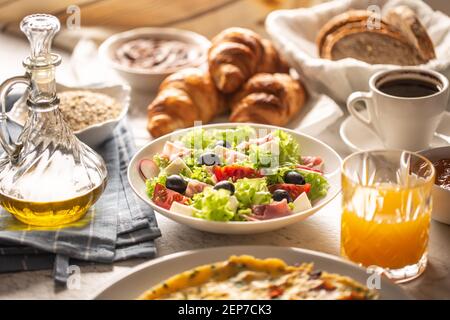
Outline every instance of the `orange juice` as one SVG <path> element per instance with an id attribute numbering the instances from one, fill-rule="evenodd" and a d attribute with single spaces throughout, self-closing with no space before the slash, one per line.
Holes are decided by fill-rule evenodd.
<path id="1" fill-rule="evenodd" d="M 392 269 L 399 269 L 416 264 L 425 256 L 427 249 L 431 210 L 431 201 L 429 196 L 432 186 L 432 181 L 423 185 L 409 188 L 399 187 L 394 184 L 384 184 L 369 186 L 362 186 L 351 181 L 344 174 L 342 179 L 343 191 L 343 211 L 341 223 L 341 254 L 351 260 L 367 267 L 372 265 Z"/>

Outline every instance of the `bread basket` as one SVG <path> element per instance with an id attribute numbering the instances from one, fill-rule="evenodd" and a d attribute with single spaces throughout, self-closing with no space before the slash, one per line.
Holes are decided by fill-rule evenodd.
<path id="1" fill-rule="evenodd" d="M 373 65 L 350 58 L 334 61 L 319 58 L 315 41 L 320 28 L 333 17 L 350 9 L 368 9 L 379 8 L 381 12 L 400 5 L 406 5 L 415 11 L 419 19 L 426 29 L 434 44 L 437 57 L 421 67 L 430 68 L 450 77 L 450 18 L 441 12 L 433 11 L 428 5 L 421 1 L 405 0 L 339 0 L 325 3 L 314 7 L 289 10 L 280 10 L 272 12 L 266 19 L 266 29 L 277 47 L 284 55 L 288 61 L 301 75 L 307 79 L 307 83 L 315 90 L 328 95 L 338 102 L 343 103 L 353 91 L 368 91 L 368 79 L 377 71 L 399 67 L 392 65 L 377 64 Z"/>

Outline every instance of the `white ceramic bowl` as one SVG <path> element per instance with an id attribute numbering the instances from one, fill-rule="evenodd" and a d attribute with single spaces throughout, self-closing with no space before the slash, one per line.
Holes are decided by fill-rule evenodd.
<path id="1" fill-rule="evenodd" d="M 159 85 L 165 77 L 166 77 L 177 70 L 172 70 L 168 72 L 155 72 L 147 70 L 132 68 L 123 65 L 114 60 L 114 54 L 118 47 L 125 42 L 131 40 L 142 37 L 149 38 L 172 40 L 176 40 L 197 45 L 203 51 L 201 57 L 188 66 L 193 67 L 199 66 L 205 62 L 207 51 L 210 45 L 210 41 L 203 36 L 197 33 L 185 30 L 170 28 L 138 28 L 113 35 L 104 41 L 99 48 L 99 56 L 102 61 L 111 68 L 125 81 L 132 86 L 133 89 L 144 90 L 150 92 L 157 91 Z"/>
<path id="2" fill-rule="evenodd" d="M 433 203 L 432 218 L 437 221 L 450 225 L 450 190 L 445 189 L 435 184 L 432 191 Z M 419 152 L 420 154 L 426 157 L 432 162 L 442 159 L 450 159 L 450 146 L 445 146 L 443 147 L 434 148 Z"/>
<path id="3" fill-rule="evenodd" d="M 324 174 L 328 181 L 330 186 L 327 196 L 313 203 L 313 207 L 308 210 L 283 217 L 264 221 L 226 222 L 209 221 L 173 212 L 155 205 L 147 195 L 145 183 L 141 177 L 138 168 L 139 160 L 146 159 L 150 159 L 157 153 L 161 152 L 166 141 L 173 141 L 175 136 L 181 136 L 192 128 L 180 130 L 161 137 L 151 142 L 139 150 L 130 162 L 128 169 L 128 179 L 131 186 L 138 196 L 159 213 L 172 220 L 199 230 L 224 234 L 250 234 L 271 231 L 296 223 L 305 219 L 313 214 L 332 200 L 340 192 L 340 168 L 342 160 L 338 154 L 331 148 L 324 143 L 312 137 L 290 130 L 273 126 L 257 124 L 245 124 L 257 129 L 262 129 L 271 130 L 280 129 L 292 135 L 300 145 L 302 155 L 320 156 L 324 161 Z M 226 123 L 202 126 L 206 129 L 219 128 L 232 128 L 238 126 L 238 124 Z"/>
<path id="4" fill-rule="evenodd" d="M 77 137 L 83 142 L 92 147 L 98 146 L 109 138 L 113 136 L 113 132 L 115 128 L 122 119 L 124 119 L 128 111 L 130 98 L 130 88 L 125 85 L 101 86 L 77 87 L 69 87 L 61 84 L 57 84 L 57 92 L 60 92 L 76 90 L 88 90 L 92 92 L 103 93 L 117 100 L 122 108 L 120 115 L 115 119 L 92 125 L 84 129 L 74 132 Z M 25 96 L 17 101 L 8 113 L 8 119 L 9 119 L 22 127 L 26 119 L 28 110 L 26 105 Z"/>

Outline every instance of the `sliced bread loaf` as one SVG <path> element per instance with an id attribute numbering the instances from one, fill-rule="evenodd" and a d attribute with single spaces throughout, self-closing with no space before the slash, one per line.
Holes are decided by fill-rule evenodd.
<path id="1" fill-rule="evenodd" d="M 384 17 L 385 21 L 396 28 L 401 31 L 403 35 L 407 38 L 409 42 L 415 46 L 424 60 L 428 61 L 436 58 L 434 46 L 425 28 L 422 24 L 413 10 L 406 6 L 398 6 L 388 11 Z"/>
<path id="2" fill-rule="evenodd" d="M 410 65 L 421 65 L 434 57 L 434 49 L 426 31 L 420 23 L 412 10 L 394 8 L 388 15 L 388 19 L 379 19 L 377 24 L 373 25 L 373 13 L 365 10 L 352 10 L 336 16 L 323 26 L 317 37 L 317 43 L 320 57 L 332 60 L 338 60 L 351 57 L 372 64 L 392 64 L 405 66 Z"/>
<path id="3" fill-rule="evenodd" d="M 348 24 L 352 24 L 359 23 L 365 25 L 368 19 L 370 18 L 372 13 L 366 10 L 350 10 L 334 17 L 325 24 L 320 30 L 316 39 L 316 43 L 319 51 L 319 55 L 322 56 L 322 52 L 324 44 L 328 36 L 331 35 L 347 25 Z M 381 21 L 382 26 L 383 25 L 387 24 L 383 21 Z"/>

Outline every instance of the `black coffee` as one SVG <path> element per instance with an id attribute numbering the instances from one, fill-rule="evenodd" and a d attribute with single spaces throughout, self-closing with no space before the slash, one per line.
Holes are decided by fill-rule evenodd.
<path id="1" fill-rule="evenodd" d="M 409 97 L 411 98 L 428 96 L 436 93 L 440 91 L 440 86 L 429 82 L 413 79 L 399 79 L 397 80 L 387 81 L 379 86 L 378 89 L 384 93 L 394 96 L 401 97 Z"/>

